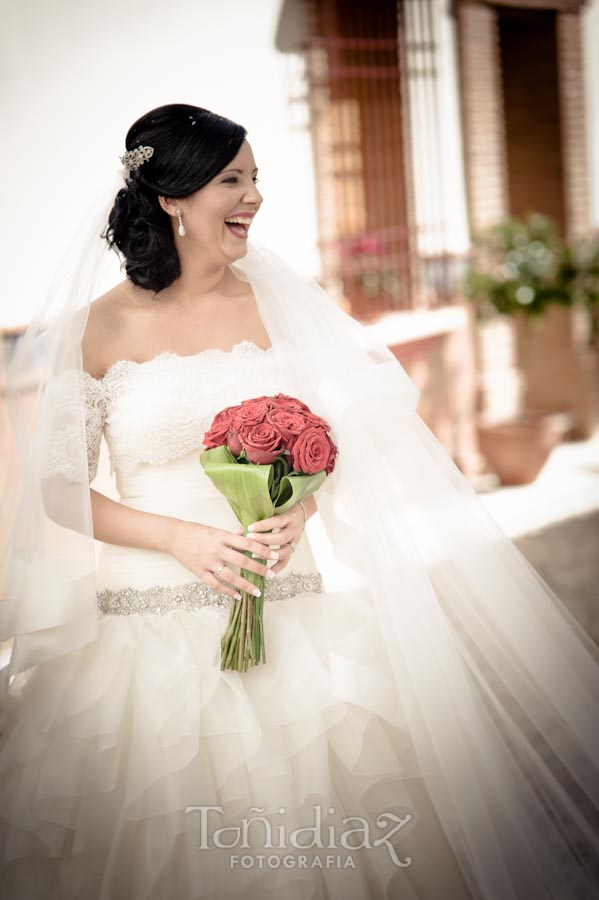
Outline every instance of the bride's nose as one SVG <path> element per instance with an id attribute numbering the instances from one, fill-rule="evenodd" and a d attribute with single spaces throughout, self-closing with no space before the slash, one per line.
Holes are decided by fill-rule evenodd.
<path id="1" fill-rule="evenodd" d="M 244 193 L 244 200 L 247 202 L 254 202 L 260 205 L 262 201 L 262 196 L 259 191 L 256 184 L 251 184 Z"/>

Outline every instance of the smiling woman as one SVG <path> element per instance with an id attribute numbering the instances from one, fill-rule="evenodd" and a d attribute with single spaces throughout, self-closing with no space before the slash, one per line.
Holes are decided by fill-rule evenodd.
<path id="1" fill-rule="evenodd" d="M 157 197 L 161 207 L 171 218 L 185 223 L 185 247 L 176 238 L 178 252 L 186 255 L 201 253 L 202 262 L 218 264 L 220 254 L 213 234 L 213 225 L 223 226 L 233 238 L 245 240 L 251 223 L 262 202 L 262 198 L 255 185 L 258 179 L 247 175 L 254 161 L 249 143 L 245 139 L 233 161 L 244 168 L 229 168 L 220 173 L 203 187 L 188 197 L 180 200 L 163 196 Z M 235 259 L 238 252 L 245 253 L 246 248 L 241 245 L 235 248 Z M 230 251 L 225 249 L 225 258 L 229 260 Z M 236 176 L 226 176 L 230 172 L 238 172 Z M 186 274 L 183 270 L 182 289 Z M 197 280 L 197 270 L 193 277 Z"/>
<path id="2" fill-rule="evenodd" d="M 0 873 L 5 899 L 173 900 L 299 896 L 322 900 L 496 900 L 596 899 L 596 705 L 599 651 L 496 524 L 415 410 L 420 393 L 389 348 L 347 315 L 322 288 L 256 241 L 240 239 L 225 222 L 257 212 L 263 200 L 253 179 L 256 163 L 242 127 L 197 107 L 175 105 L 154 110 L 138 120 L 127 135 L 126 187 L 121 170 L 81 235 L 74 268 L 62 274 L 21 341 L 6 372 L 6 393 L 14 436 L 0 515 L 0 640 L 14 638 L 9 665 L 0 674 Z M 199 465 L 206 433 L 222 409 L 285 394 L 327 422 L 340 457 L 314 499 L 330 548 L 323 554 L 304 528 L 309 510 L 294 504 L 274 520 L 267 507 L 248 534 L 235 533 L 240 519 Z M 252 590 L 251 573 L 263 576 L 266 663 L 242 672 L 220 669 L 220 648 L 239 589 Z M 109 217 L 112 242 L 124 254 L 128 278 L 94 302 L 106 252 L 100 235 Z M 103 437 L 109 448 L 119 502 L 91 490 Z M 118 358 L 99 380 L 83 367 L 90 339 Z M 34 365 L 42 380 L 34 410 L 23 391 Z M 337 563 L 351 580 L 336 588 Z M 334 842 L 350 821 L 347 844 Z M 296 436 L 290 416 L 278 426 Z M 257 827 L 240 833 L 249 815 Z"/>
<path id="3" fill-rule="evenodd" d="M 127 186 L 118 191 L 105 234 L 110 247 L 115 245 L 124 257 L 127 277 L 135 285 L 158 294 L 178 279 L 177 288 L 184 294 L 189 286 L 182 258 L 195 258 L 200 247 L 202 269 L 206 276 L 245 254 L 249 225 L 263 202 L 256 185 L 256 162 L 242 126 L 207 110 L 182 104 L 175 104 L 157 108 L 142 116 L 129 129 L 126 140 L 127 153 L 138 147 L 150 147 L 154 151 L 129 172 Z M 195 293 L 205 292 L 211 285 L 199 283 L 196 271 L 193 286 Z M 227 220 L 241 218 L 246 221 L 235 226 L 226 225 Z M 182 234 L 177 226 L 183 224 Z"/>

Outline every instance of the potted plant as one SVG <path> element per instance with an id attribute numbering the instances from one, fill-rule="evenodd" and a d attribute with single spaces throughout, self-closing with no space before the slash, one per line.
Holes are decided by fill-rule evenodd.
<path id="1" fill-rule="evenodd" d="M 587 336 L 589 347 L 596 351 L 599 346 L 599 231 L 578 240 L 574 248 L 567 247 L 567 258 L 564 265 L 571 265 L 571 282 L 574 300 L 586 310 L 588 318 Z"/>
<path id="2" fill-rule="evenodd" d="M 534 480 L 552 449 L 572 429 L 572 416 L 568 413 L 550 413 L 537 411 L 528 407 L 531 344 L 535 331 L 542 327 L 546 310 L 555 303 L 568 308 L 578 302 L 587 308 L 591 324 L 589 340 L 596 340 L 598 299 L 597 274 L 599 251 L 596 240 L 587 241 L 576 249 L 562 239 L 554 222 L 541 214 L 531 213 L 524 222 L 511 217 L 474 236 L 472 256 L 465 272 L 464 285 L 466 294 L 475 306 L 477 321 L 499 315 L 513 317 L 517 334 L 519 381 L 518 414 L 510 421 L 479 427 L 480 448 L 504 484 L 522 484 Z"/>

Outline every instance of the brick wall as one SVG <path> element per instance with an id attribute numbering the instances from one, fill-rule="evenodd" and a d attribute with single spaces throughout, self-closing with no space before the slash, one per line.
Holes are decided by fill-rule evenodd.
<path id="1" fill-rule="evenodd" d="M 570 239 L 588 231 L 591 219 L 590 200 L 590 161 L 588 157 L 588 142 L 586 112 L 586 90 L 581 25 L 581 18 L 578 12 L 564 13 L 557 15 L 557 26 L 561 128 L 561 138 L 563 161 L 565 220 L 565 231 Z"/>
<path id="2" fill-rule="evenodd" d="M 553 218 L 568 241 L 590 231 L 590 186 L 580 8 L 584 5 L 574 0 L 496 0 L 492 4 L 479 0 L 456 3 L 466 179 L 471 230 L 478 230 L 510 214 L 521 216 L 534 209 Z M 529 407 L 551 411 L 569 410 L 575 417 L 575 435 L 584 437 L 596 430 L 598 417 L 599 348 L 588 345 L 587 324 L 580 312 L 557 307 L 549 310 L 543 327 L 530 341 Z M 518 409 L 513 388 L 515 366 L 522 352 L 520 327 L 511 323 L 495 330 L 492 352 L 488 332 L 481 331 L 478 342 L 481 411 L 483 418 L 494 420 Z M 497 384 L 503 384 L 508 391 L 498 407 Z M 502 371 L 497 359 L 504 359 Z"/>
<path id="3" fill-rule="evenodd" d="M 508 206 L 504 121 L 502 105 L 501 70 L 499 62 L 499 39 L 496 13 L 493 8 L 477 2 L 462 2 L 456 8 L 458 35 L 459 76 L 464 143 L 468 209 L 471 230 L 475 231 L 493 223 L 507 213 Z"/>

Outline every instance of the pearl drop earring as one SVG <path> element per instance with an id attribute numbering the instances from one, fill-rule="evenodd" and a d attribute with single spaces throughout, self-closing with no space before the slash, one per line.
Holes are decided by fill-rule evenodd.
<path id="1" fill-rule="evenodd" d="M 181 236 L 185 236 L 186 232 L 185 228 L 183 224 L 182 219 L 181 211 L 178 207 L 176 213 L 178 217 L 178 234 Z"/>

